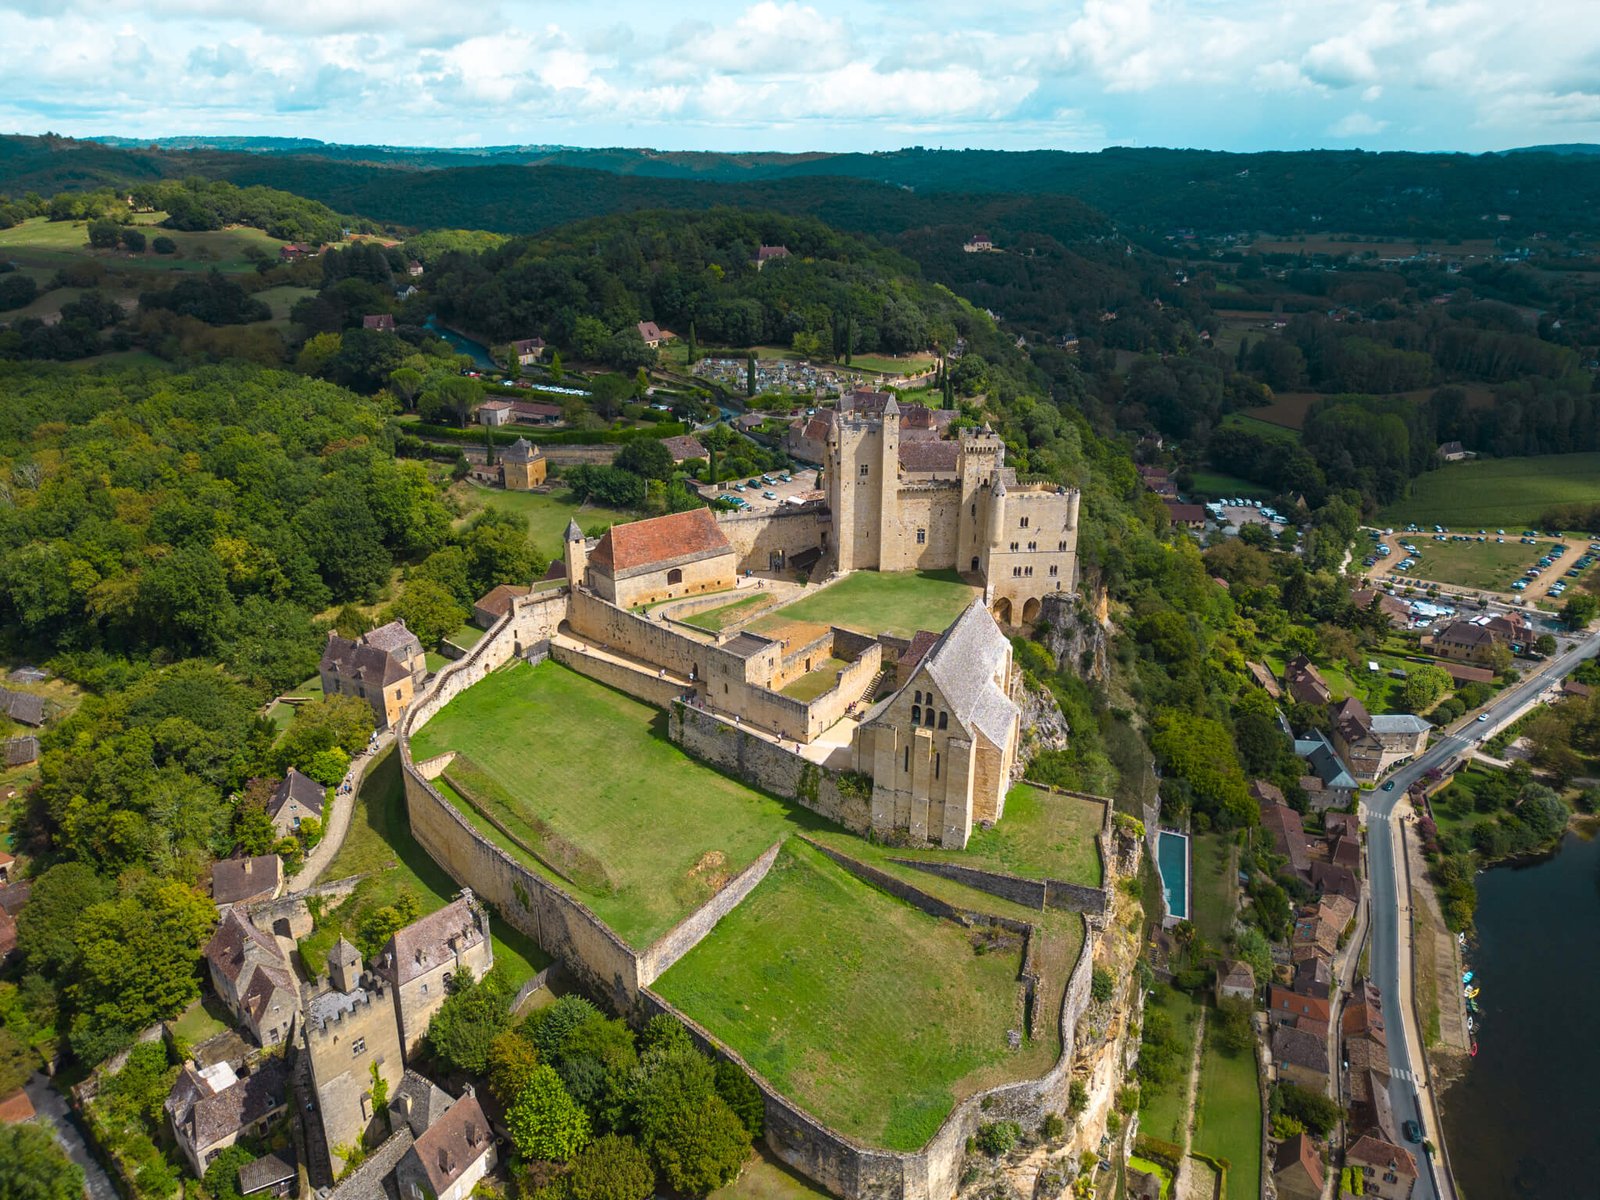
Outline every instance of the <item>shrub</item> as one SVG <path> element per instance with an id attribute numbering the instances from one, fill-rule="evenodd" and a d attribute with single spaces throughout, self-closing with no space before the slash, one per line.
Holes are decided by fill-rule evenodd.
<path id="1" fill-rule="evenodd" d="M 1087 1087 L 1081 1079 L 1073 1079 L 1069 1088 L 1069 1098 L 1068 1109 L 1071 1114 L 1075 1116 L 1081 1113 L 1086 1109 L 1088 1101 Z"/>
<path id="2" fill-rule="evenodd" d="M 517 1099 L 506 1113 L 506 1124 L 518 1153 L 527 1158 L 565 1161 L 573 1157 L 589 1140 L 588 1115 L 575 1103 L 552 1068 L 542 1064 L 534 1068 Z"/>
<path id="3" fill-rule="evenodd" d="M 648 1155 L 631 1138 L 609 1134 L 596 1140 L 575 1158 L 566 1180 L 568 1193 L 573 1200 L 645 1200 L 653 1194 L 655 1186 L 655 1172 Z"/>
<path id="4" fill-rule="evenodd" d="M 1093 969 L 1091 987 L 1091 994 L 1094 1002 L 1104 1002 L 1110 1000 L 1115 990 L 1115 978 L 1109 968 L 1102 966 L 1097 966 Z"/>
<path id="5" fill-rule="evenodd" d="M 174 240 L 166 236 L 156 236 L 151 243 L 151 248 L 156 254 L 167 255 L 176 253 L 177 246 Z"/>
<path id="6" fill-rule="evenodd" d="M 1066 1122 L 1060 1114 L 1050 1113 L 1045 1116 L 1040 1128 L 1040 1136 L 1048 1141 L 1059 1139 L 1064 1135 L 1066 1128 Z"/>
<path id="7" fill-rule="evenodd" d="M 1015 1122 L 1001 1121 L 981 1125 L 975 1140 L 978 1149 L 991 1157 L 998 1157 L 1006 1153 L 1015 1146 L 1021 1135 L 1021 1130 Z"/>
<path id="8" fill-rule="evenodd" d="M 523 1031 L 545 1060 L 552 1059 L 558 1054 L 568 1035 L 581 1025 L 600 1014 L 592 1003 L 578 995 L 570 994 L 561 997 L 552 1005 L 531 1015 L 523 1024 Z"/>
<path id="9" fill-rule="evenodd" d="M 746 1073 L 730 1060 L 725 1059 L 717 1062 L 715 1078 L 716 1091 L 739 1119 L 753 1139 L 761 1137 L 764 1131 L 764 1099 L 759 1089 Z"/>

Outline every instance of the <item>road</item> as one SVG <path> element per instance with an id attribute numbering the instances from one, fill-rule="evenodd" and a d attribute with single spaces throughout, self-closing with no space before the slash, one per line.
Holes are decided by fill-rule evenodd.
<path id="1" fill-rule="evenodd" d="M 1422 755 L 1397 769 L 1388 778 L 1394 789 L 1369 792 L 1363 800 L 1368 828 L 1368 870 L 1371 898 L 1371 975 L 1386 1001 L 1384 1008 L 1392 1080 L 1391 1097 L 1396 1123 L 1415 1119 L 1435 1146 L 1444 1144 L 1437 1116 L 1437 1097 L 1431 1096 L 1410 998 L 1410 902 L 1404 865 L 1398 862 L 1398 822 L 1409 815 L 1406 790 L 1432 768 L 1440 768 L 1524 713 L 1551 683 L 1571 672 L 1578 663 L 1600 651 L 1600 639 L 1584 637 L 1479 709 L 1488 719 L 1480 722 L 1475 713 L 1432 744 Z M 1439 1190 L 1424 1170 L 1413 1194 L 1413 1200 L 1454 1200 L 1455 1191 L 1441 1170 Z"/>

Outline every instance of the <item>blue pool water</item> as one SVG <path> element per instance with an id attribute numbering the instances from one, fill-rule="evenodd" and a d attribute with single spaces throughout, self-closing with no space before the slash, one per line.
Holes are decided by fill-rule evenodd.
<path id="1" fill-rule="evenodd" d="M 1168 914 L 1175 920 L 1187 920 L 1189 916 L 1188 885 L 1189 858 L 1187 836 L 1162 830 L 1158 835 L 1157 863 L 1165 897 Z"/>
<path id="2" fill-rule="evenodd" d="M 499 369 L 489 355 L 488 348 L 481 343 L 463 336 L 452 330 L 437 325 L 430 315 L 424 327 L 445 341 L 458 353 L 468 355 L 479 369 L 493 372 Z"/>

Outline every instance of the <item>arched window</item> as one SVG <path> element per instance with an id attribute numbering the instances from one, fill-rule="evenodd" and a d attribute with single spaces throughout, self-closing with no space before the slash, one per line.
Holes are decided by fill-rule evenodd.
<path id="1" fill-rule="evenodd" d="M 919 689 L 914 692 L 914 703 L 920 705 L 922 698 L 922 694 Z"/>
<path id="2" fill-rule="evenodd" d="M 679 568 L 672 568 L 667 573 L 667 582 L 669 585 L 682 583 L 683 579 L 683 571 Z"/>
<path id="3" fill-rule="evenodd" d="M 924 718 L 924 726 L 930 728 L 934 726 L 935 712 L 934 708 L 930 705 L 925 711 Z"/>
<path id="4" fill-rule="evenodd" d="M 948 712 L 940 710 L 938 718 L 938 729 L 943 730 L 947 729 Z"/>
<path id="5" fill-rule="evenodd" d="M 921 710 L 920 705 L 914 704 L 912 708 L 912 721 L 914 725 L 920 723 L 921 717 Z"/>

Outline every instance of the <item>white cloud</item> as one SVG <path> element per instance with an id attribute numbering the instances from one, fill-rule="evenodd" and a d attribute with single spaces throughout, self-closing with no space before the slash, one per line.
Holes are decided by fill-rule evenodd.
<path id="1" fill-rule="evenodd" d="M 1389 125 L 1388 121 L 1375 118 L 1366 113 L 1357 111 L 1346 115 L 1329 127 L 1328 132 L 1330 136 L 1341 139 L 1372 136 L 1383 132 Z"/>

